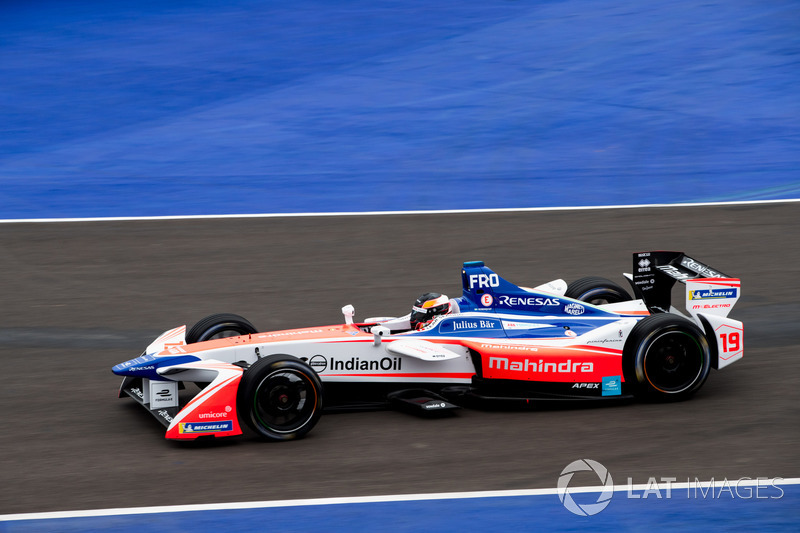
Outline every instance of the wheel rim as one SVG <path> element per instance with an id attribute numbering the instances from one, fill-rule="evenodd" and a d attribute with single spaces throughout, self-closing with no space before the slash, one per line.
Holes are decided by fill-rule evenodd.
<path id="1" fill-rule="evenodd" d="M 705 351 L 695 337 L 682 331 L 663 332 L 650 343 L 644 356 L 644 372 L 646 378 L 652 386 L 662 392 L 669 393 L 680 393 L 690 388 L 697 380 L 702 373 L 705 360 Z"/>
<path id="2" fill-rule="evenodd" d="M 281 369 L 267 375 L 259 384 L 255 391 L 253 402 L 253 414 L 255 422 L 261 426 L 277 433 L 290 433 L 298 430 L 304 426 L 312 417 L 316 408 L 317 398 L 317 392 L 313 384 L 303 373 L 288 369 Z"/>

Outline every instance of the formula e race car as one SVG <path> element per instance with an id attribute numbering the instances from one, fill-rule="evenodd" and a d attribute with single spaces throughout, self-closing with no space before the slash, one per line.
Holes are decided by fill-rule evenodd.
<path id="1" fill-rule="evenodd" d="M 626 274 L 636 298 L 611 280 L 589 276 L 568 284 L 560 279 L 529 289 L 508 282 L 479 261 L 465 262 L 461 272 L 463 296 L 450 300 L 437 294 L 426 294 L 418 300 L 410 314 L 396 318 L 375 318 L 355 323 L 353 306 L 343 307 L 344 324 L 261 333 L 243 317 L 231 314 L 211 315 L 189 328 L 181 326 L 161 334 L 139 357 L 112 367 L 114 373 L 124 378 L 118 396 L 131 396 L 165 425 L 168 439 L 194 439 L 201 436 L 225 437 L 242 434 L 242 423 L 264 439 L 287 440 L 303 437 L 317 422 L 323 409 L 376 408 L 394 405 L 427 415 L 444 412 L 475 401 L 598 400 L 636 399 L 675 400 L 688 398 L 702 386 L 712 368 L 721 369 L 743 357 L 743 323 L 726 317 L 740 296 L 740 281 L 678 252 L 633 253 L 633 274 Z M 675 281 L 685 284 L 686 315 L 670 305 Z"/>

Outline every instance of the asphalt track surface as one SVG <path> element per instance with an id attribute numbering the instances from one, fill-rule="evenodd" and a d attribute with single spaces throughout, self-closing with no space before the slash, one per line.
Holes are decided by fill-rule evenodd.
<path id="1" fill-rule="evenodd" d="M 618 482 L 646 483 L 651 476 L 695 480 L 800 476 L 798 411 L 800 379 L 797 289 L 800 259 L 796 243 L 800 203 L 764 205 L 509 213 L 17 224 L 0 225 L 0 269 L 4 278 L 0 328 L 2 431 L 0 514 L 123 507 L 326 497 L 554 487 L 561 469 L 578 458 L 593 458 L 606 466 Z M 558 409 L 542 407 L 527 411 L 463 410 L 451 418 L 427 420 L 391 411 L 326 415 L 304 441 L 271 444 L 245 437 L 198 445 L 166 441 L 160 425 L 129 399 L 117 399 L 118 378 L 110 373 L 111 366 L 138 354 L 160 331 L 217 312 L 236 312 L 249 318 L 262 330 L 340 323 L 340 306 L 353 303 L 358 317 L 404 313 L 419 293 L 433 289 L 459 295 L 461 261 L 481 259 L 510 281 L 526 284 L 598 274 L 621 281 L 620 272 L 630 271 L 630 252 L 649 249 L 680 249 L 743 280 L 742 297 L 731 315 L 745 322 L 745 359 L 711 376 L 702 390 L 689 402 Z"/>

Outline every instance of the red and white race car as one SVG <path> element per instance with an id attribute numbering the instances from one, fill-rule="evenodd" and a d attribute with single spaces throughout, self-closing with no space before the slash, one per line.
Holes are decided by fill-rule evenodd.
<path id="1" fill-rule="evenodd" d="M 344 306 L 344 324 L 260 333 L 248 320 L 233 314 L 210 315 L 190 328 L 181 325 L 162 334 L 138 357 L 114 366 L 113 373 L 124 377 L 119 396 L 131 396 L 164 424 L 169 439 L 194 439 L 200 436 L 224 437 L 242 434 L 242 423 L 264 438 L 283 440 L 299 438 L 312 429 L 324 409 L 379 407 L 393 404 L 424 413 L 439 413 L 469 401 L 561 399 L 565 400 L 684 399 L 700 389 L 712 368 L 720 369 L 743 357 L 743 325 L 727 316 L 740 295 L 740 282 L 677 251 L 633 253 L 633 275 L 627 275 L 636 298 L 612 281 L 597 277 L 582 278 L 570 284 L 558 279 L 531 289 L 511 284 L 479 261 L 465 262 L 461 271 L 463 295 L 453 300 L 432 292 L 421 296 L 409 314 L 395 318 L 375 318 L 355 323 L 353 306 Z M 671 307 L 671 293 L 676 280 L 685 285 L 686 315 Z"/>

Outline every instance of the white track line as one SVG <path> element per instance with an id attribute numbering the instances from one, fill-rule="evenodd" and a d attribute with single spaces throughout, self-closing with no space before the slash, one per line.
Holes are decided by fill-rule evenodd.
<path id="1" fill-rule="evenodd" d="M 617 209 L 659 208 L 668 207 L 697 207 L 720 206 L 762 205 L 800 202 L 800 198 L 790 199 L 720 202 L 660 204 L 640 204 L 596 206 L 541 207 L 523 208 L 469 209 L 434 210 L 388 211 L 345 212 L 274 213 L 166 216 L 61 218 L 15 219 L 0 219 L 0 224 L 21 223 L 43 223 L 133 221 L 232 219 L 266 218 L 328 217 L 339 216 L 369 216 L 414 215 L 464 214 L 497 213 L 512 213 Z"/>
<path id="2" fill-rule="evenodd" d="M 429 501 L 463 499 L 529 496 L 554 495 L 558 494 L 558 488 L 464 492 L 373 496 L 306 499 L 247 502 L 121 508 L 94 510 L 49 512 L 0 515 L 0 522 L 6 521 L 97 517 L 202 511 L 235 510 L 289 507 L 394 502 Z M 674 483 L 657 483 L 659 490 L 680 490 L 685 489 L 733 486 L 740 487 L 761 487 L 765 488 L 773 486 L 800 485 L 800 478 L 777 478 L 763 478 L 714 481 L 697 481 Z M 613 492 L 653 490 L 655 485 L 646 484 L 614 485 Z M 607 489 L 601 486 L 569 487 L 569 493 L 601 492 Z"/>

